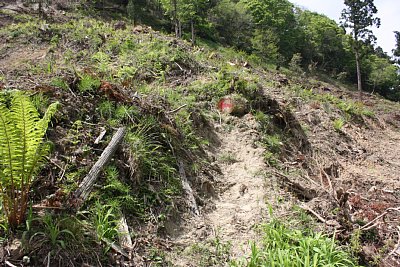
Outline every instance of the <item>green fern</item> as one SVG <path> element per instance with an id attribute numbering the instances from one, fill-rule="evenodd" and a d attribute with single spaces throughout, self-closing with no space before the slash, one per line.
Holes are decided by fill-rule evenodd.
<path id="1" fill-rule="evenodd" d="M 47 152 L 46 148 L 43 144 L 43 137 L 46 131 L 51 118 L 57 110 L 58 103 L 54 103 L 49 106 L 43 118 L 39 118 L 39 114 L 29 98 L 21 92 L 17 92 L 12 95 L 11 103 L 9 109 L 4 103 L 0 103 L 0 193 L 3 203 L 5 214 L 11 227 L 15 227 L 24 221 L 27 206 L 29 189 L 33 179 L 39 168 L 43 159 Z"/>

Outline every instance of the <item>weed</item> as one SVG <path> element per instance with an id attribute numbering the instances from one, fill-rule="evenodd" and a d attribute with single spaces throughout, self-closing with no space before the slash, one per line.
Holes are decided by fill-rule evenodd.
<path id="1" fill-rule="evenodd" d="M 129 185 L 120 180 L 120 175 L 118 170 L 115 166 L 111 165 L 106 168 L 105 173 L 106 177 L 106 181 L 105 185 L 101 189 L 101 195 L 103 200 L 107 202 L 111 201 L 118 202 L 121 207 L 124 211 L 137 216 L 142 219 L 146 219 L 145 208 L 143 204 L 137 197 L 134 193 Z"/>
<path id="2" fill-rule="evenodd" d="M 290 267 L 313 266 L 319 267 L 328 266 L 341 266 L 345 267 L 358 266 L 351 257 L 349 253 L 345 251 L 336 244 L 334 239 L 326 236 L 320 233 L 313 233 L 305 234 L 298 230 L 294 230 L 290 229 L 281 222 L 276 219 L 272 219 L 270 223 L 261 226 L 264 236 L 260 247 L 253 243 L 251 246 L 251 254 L 250 259 L 246 260 L 233 261 L 230 266 L 271 266 Z"/>
<path id="3" fill-rule="evenodd" d="M 110 244 L 112 242 L 117 238 L 119 234 L 118 230 L 119 208 L 119 204 L 116 202 L 111 202 L 108 204 L 104 204 L 96 201 L 92 210 L 91 214 L 91 218 L 92 224 L 94 228 L 96 237 L 99 242 L 106 242 L 106 244 Z M 106 246 L 105 251 L 106 253 L 109 249 L 109 246 Z"/>
<path id="4" fill-rule="evenodd" d="M 102 101 L 98 106 L 98 110 L 99 112 L 101 117 L 107 120 L 108 119 L 112 118 L 115 111 L 115 106 L 113 102 L 109 100 L 104 100 L 106 101 Z"/>
<path id="5" fill-rule="evenodd" d="M 53 86 L 60 88 L 64 90 L 68 90 L 69 86 L 65 80 L 61 78 L 57 77 L 53 79 L 50 84 Z"/>
<path id="6" fill-rule="evenodd" d="M 357 256 L 362 250 L 361 237 L 361 230 L 357 229 L 356 230 L 355 229 L 351 235 L 350 240 L 350 250 L 353 256 Z"/>
<path id="7" fill-rule="evenodd" d="M 43 115 L 45 113 L 46 109 L 49 104 L 49 98 L 42 93 L 38 93 L 31 97 L 31 100 L 33 104 L 39 113 Z"/>
<path id="8" fill-rule="evenodd" d="M 281 138 L 278 134 L 274 134 L 272 135 L 264 135 L 262 139 L 262 143 L 267 147 L 269 151 L 275 154 L 277 154 L 281 152 L 281 148 L 283 145 L 282 141 L 281 143 Z"/>
<path id="9" fill-rule="evenodd" d="M 103 52 L 99 51 L 92 56 L 92 59 L 96 62 L 98 71 L 102 73 L 106 73 L 109 71 L 110 67 L 110 56 L 107 54 Z"/>
<path id="10" fill-rule="evenodd" d="M 79 144 L 81 142 L 80 138 L 82 137 L 82 133 L 83 124 L 81 120 L 76 120 L 72 125 L 68 132 L 67 137 L 71 144 L 75 146 Z"/>
<path id="11" fill-rule="evenodd" d="M 101 84 L 101 82 L 99 79 L 87 74 L 83 74 L 80 79 L 78 86 L 80 92 L 90 92 L 99 88 Z"/>
<path id="12" fill-rule="evenodd" d="M 345 120 L 342 118 L 340 118 L 333 121 L 333 126 L 336 131 L 340 132 L 342 129 L 345 123 Z"/>
<path id="13" fill-rule="evenodd" d="M 234 154 L 230 153 L 225 153 L 220 156 L 220 161 L 223 163 L 228 164 L 232 164 L 237 162 L 238 161 L 235 156 Z"/>
<path id="14" fill-rule="evenodd" d="M 30 245 L 36 237 L 40 237 L 40 241 L 37 241 L 42 245 L 45 243 L 49 244 L 54 250 L 59 247 L 65 250 L 66 244 L 68 239 L 75 239 L 74 235 L 71 231 L 66 228 L 61 228 L 60 225 L 69 218 L 60 219 L 58 218 L 54 218 L 51 214 L 47 213 L 41 218 L 36 219 L 39 220 L 43 229 L 42 231 L 37 231 L 30 237 L 29 241 Z M 28 230 L 31 227 L 27 227 Z"/>
<path id="15" fill-rule="evenodd" d="M 215 239 L 211 239 L 203 243 L 199 243 L 192 245 L 188 253 L 192 257 L 196 260 L 196 266 L 202 267 L 217 266 L 223 266 L 230 261 L 230 252 L 232 246 L 230 242 L 225 243 L 221 241 L 220 237 L 217 235 Z"/>

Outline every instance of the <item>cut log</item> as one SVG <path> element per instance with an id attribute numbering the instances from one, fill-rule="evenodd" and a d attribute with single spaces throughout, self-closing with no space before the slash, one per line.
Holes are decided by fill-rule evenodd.
<path id="1" fill-rule="evenodd" d="M 192 212 L 196 215 L 200 215 L 200 213 L 194 196 L 193 191 L 187 179 L 186 173 L 184 169 L 184 165 L 182 161 L 180 161 L 179 164 L 179 171 L 181 179 L 182 185 L 183 190 L 187 197 L 187 204 Z"/>
<path id="2" fill-rule="evenodd" d="M 218 103 L 218 109 L 223 113 L 225 113 L 241 117 L 249 112 L 249 106 L 248 102 L 243 96 L 236 94 L 233 94 L 222 97 Z"/>
<path id="3" fill-rule="evenodd" d="M 116 151 L 118 146 L 122 141 L 125 135 L 126 131 L 126 127 L 120 127 L 114 135 L 112 139 L 106 148 L 101 155 L 97 162 L 93 166 L 87 175 L 80 184 L 78 188 L 74 194 L 75 199 L 78 199 L 80 204 L 84 202 L 89 195 L 92 189 L 95 182 L 103 169 L 108 163 Z"/>

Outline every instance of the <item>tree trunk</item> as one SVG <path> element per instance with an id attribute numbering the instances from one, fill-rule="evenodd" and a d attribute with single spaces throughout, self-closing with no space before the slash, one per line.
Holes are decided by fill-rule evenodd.
<path id="1" fill-rule="evenodd" d="M 362 86 L 361 73 L 360 62 L 360 58 L 358 48 L 356 48 L 355 51 L 356 62 L 357 72 L 357 80 L 359 95 L 359 101 L 362 101 Z"/>
<path id="2" fill-rule="evenodd" d="M 177 16 L 177 0 L 170 0 L 172 1 L 173 9 L 173 16 L 175 31 L 175 37 L 178 38 L 179 38 L 179 22 Z"/>
<path id="3" fill-rule="evenodd" d="M 196 42 L 195 37 L 195 32 L 194 21 L 192 18 L 191 23 L 191 36 L 192 46 L 195 46 Z"/>
<path id="4" fill-rule="evenodd" d="M 182 38 L 182 26 L 180 21 L 179 20 L 177 21 L 178 25 L 178 38 Z"/>
<path id="5" fill-rule="evenodd" d="M 43 18 L 43 13 L 42 4 L 42 0 L 40 0 L 38 4 L 38 6 L 39 18 Z"/>
<path id="6" fill-rule="evenodd" d="M 107 165 L 113 155 L 116 151 L 118 146 L 122 141 L 125 135 L 126 131 L 126 127 L 120 127 L 114 135 L 112 139 L 101 155 L 97 162 L 93 166 L 86 177 L 83 180 L 74 194 L 74 197 L 81 200 L 79 204 L 83 203 L 89 195 L 92 189 L 94 184 L 103 168 Z"/>

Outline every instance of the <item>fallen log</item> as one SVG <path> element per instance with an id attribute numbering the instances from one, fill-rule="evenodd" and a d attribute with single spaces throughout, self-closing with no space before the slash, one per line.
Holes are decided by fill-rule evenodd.
<path id="1" fill-rule="evenodd" d="M 78 204 L 76 208 L 78 208 L 86 199 L 89 195 L 92 189 L 95 182 L 103 169 L 108 163 L 115 152 L 116 152 L 117 148 L 122 141 L 125 135 L 126 131 L 126 127 L 120 127 L 114 135 L 112 139 L 101 155 L 97 162 L 95 163 L 87 175 L 80 184 L 78 188 L 74 193 L 74 197 Z"/>

